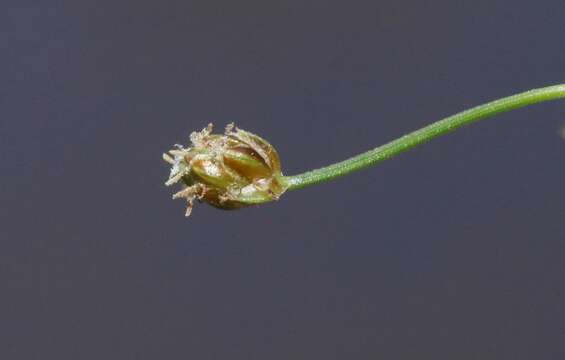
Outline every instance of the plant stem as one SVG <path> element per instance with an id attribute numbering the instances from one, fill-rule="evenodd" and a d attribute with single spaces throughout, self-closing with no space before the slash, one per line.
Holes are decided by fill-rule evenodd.
<path id="1" fill-rule="evenodd" d="M 286 176 L 281 179 L 288 187 L 288 191 L 332 180 L 369 167 L 429 141 L 436 137 L 449 133 L 463 126 L 494 115 L 537 103 L 561 98 L 565 98 L 565 84 L 561 84 L 528 91 L 490 102 L 461 112 L 438 121 L 383 145 L 343 161 L 321 168 L 292 176 Z"/>

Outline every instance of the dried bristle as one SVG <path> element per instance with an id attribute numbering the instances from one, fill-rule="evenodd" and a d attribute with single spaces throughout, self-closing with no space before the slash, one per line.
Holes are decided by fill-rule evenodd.
<path id="1" fill-rule="evenodd" d="M 163 154 L 163 160 L 172 165 L 175 163 L 174 159 L 168 154 L 164 153 Z"/>

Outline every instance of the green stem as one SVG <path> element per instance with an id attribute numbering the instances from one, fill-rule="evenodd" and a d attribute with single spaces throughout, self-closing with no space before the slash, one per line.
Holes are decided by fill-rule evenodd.
<path id="1" fill-rule="evenodd" d="M 436 137 L 449 133 L 463 126 L 494 115 L 537 103 L 561 98 L 565 98 L 565 84 L 558 85 L 535 89 L 490 102 L 464 111 L 438 121 L 383 145 L 343 161 L 318 169 L 292 176 L 285 176 L 281 180 L 288 185 L 288 191 L 327 181 L 367 168 L 431 140 Z"/>

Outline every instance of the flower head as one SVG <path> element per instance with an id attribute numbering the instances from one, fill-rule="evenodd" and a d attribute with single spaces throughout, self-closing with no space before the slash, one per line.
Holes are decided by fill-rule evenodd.
<path id="1" fill-rule="evenodd" d="M 287 187 L 283 182 L 279 157 L 274 147 L 265 140 L 256 135 L 237 128 L 232 123 L 227 126 L 223 135 L 211 133 L 214 127 L 210 124 L 200 132 L 193 132 L 190 136 L 191 146 L 185 148 L 180 145 L 175 145 L 175 149 L 163 154 L 163 159 L 172 165 L 169 178 L 165 184 L 169 186 L 178 183 L 183 184 L 183 189 L 173 195 L 173 199 L 184 198 L 188 203 L 186 216 L 190 215 L 195 199 L 204 202 L 221 209 L 235 209 L 255 204 L 276 200 L 283 194 Z"/>

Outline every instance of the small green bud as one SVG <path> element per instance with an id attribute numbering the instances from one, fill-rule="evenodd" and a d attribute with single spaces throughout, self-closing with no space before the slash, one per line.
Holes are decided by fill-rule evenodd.
<path id="1" fill-rule="evenodd" d="M 279 157 L 274 147 L 265 140 L 256 135 L 237 128 L 232 123 L 226 127 L 224 135 L 212 134 L 212 124 L 210 124 L 200 132 L 193 132 L 190 136 L 191 146 L 185 148 L 177 144 L 175 149 L 163 154 L 163 159 L 172 165 L 169 178 L 165 184 L 169 186 L 180 182 L 184 188 L 173 195 L 173 199 L 182 198 L 186 199 L 188 203 L 186 216 L 190 215 L 195 199 L 204 202 L 221 209 L 235 209 L 278 199 L 285 191 L 287 187 L 283 181 Z"/>

